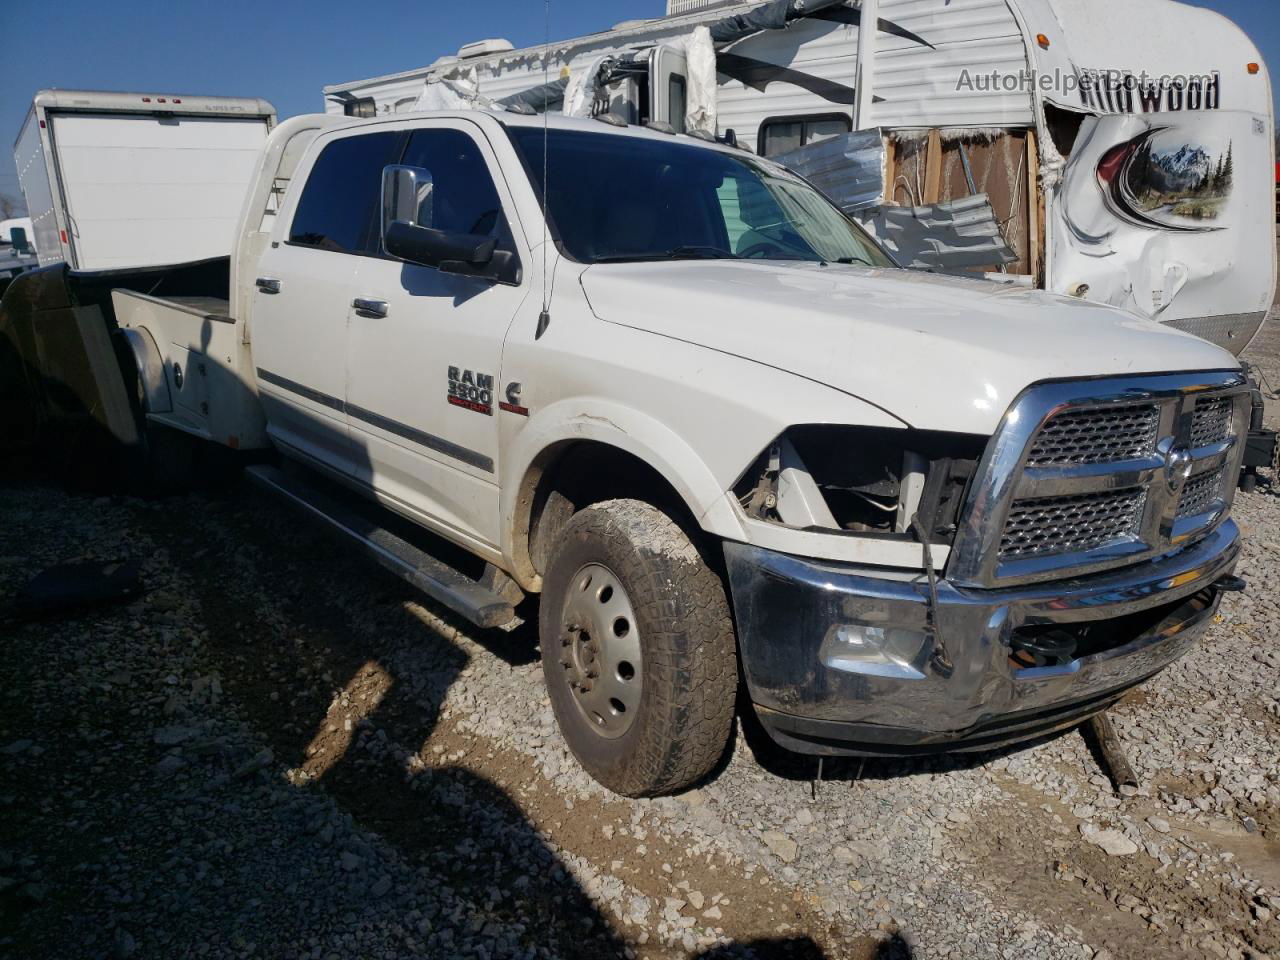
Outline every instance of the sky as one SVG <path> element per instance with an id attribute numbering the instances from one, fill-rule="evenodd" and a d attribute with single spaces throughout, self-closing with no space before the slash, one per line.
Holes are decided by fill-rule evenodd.
<path id="1" fill-rule="evenodd" d="M 322 86 L 421 67 L 473 40 L 497 36 L 508 38 L 518 47 L 542 42 L 545 36 L 545 6 L 537 0 L 363 0 L 224 0 L 214 5 L 185 0 L 63 0 L 41 3 L 0 0 L 0 144 L 0 192 L 21 200 L 11 148 L 35 91 L 48 87 L 261 97 L 273 102 L 281 118 L 323 110 Z M 551 0 L 550 33 L 555 40 L 603 29 L 625 19 L 659 16 L 665 12 L 665 0 Z M 1274 0 L 1195 0 L 1230 17 L 1252 37 L 1274 72 L 1280 68 L 1280 21 Z"/>

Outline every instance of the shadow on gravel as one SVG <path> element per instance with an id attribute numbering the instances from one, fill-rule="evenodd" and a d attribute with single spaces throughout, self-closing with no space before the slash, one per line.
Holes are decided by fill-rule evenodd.
<path id="1" fill-rule="evenodd" d="M 738 960 L 745 957 L 751 957 L 757 960 L 828 960 L 828 956 L 817 943 L 808 937 L 795 937 L 746 941 L 712 949 L 696 954 L 695 960 Z M 913 960 L 914 955 L 907 941 L 900 934 L 896 933 L 877 945 L 869 960 Z"/>
<path id="2" fill-rule="evenodd" d="M 449 640 L 455 629 L 508 664 L 524 666 L 537 660 L 535 616 L 514 632 L 479 631 L 433 605 L 428 623 L 414 609 L 422 598 L 409 587 L 305 525 L 289 532 L 291 543 L 267 553 L 279 523 L 264 523 L 261 500 L 251 505 L 209 499 L 210 517 L 166 510 L 164 522 L 147 524 L 197 590 L 210 645 L 229 693 L 251 713 L 254 728 L 269 741 L 277 760 L 308 776 L 300 792 L 323 790 L 360 826 L 386 839 L 424 875 L 445 885 L 503 931 L 519 931 L 519 947 L 574 960 L 625 956 L 628 945 L 522 810 L 517 795 L 528 776 L 522 766 L 486 776 L 471 768 L 461 749 L 483 749 L 480 741 L 461 739 L 450 728 L 462 716 L 503 706 L 472 701 L 458 716 L 441 718 L 441 704 L 470 671 L 469 654 Z M 701 956 L 808 960 L 827 956 L 811 938 L 742 942 Z M 652 942 L 638 951 L 646 957 L 686 955 Z M 334 582 L 355 586 L 335 595 Z"/>
<path id="3" fill-rule="evenodd" d="M 745 957 L 751 957 L 757 960 L 827 960 L 827 954 L 809 937 L 763 939 L 733 944 L 725 947 L 714 947 L 707 951 L 696 954 L 696 960 L 740 960 Z"/>
<path id="4" fill-rule="evenodd" d="M 177 545 L 198 531 L 177 529 L 169 551 L 198 589 L 210 645 L 223 670 L 227 690 L 252 714 L 255 728 L 268 739 L 277 759 L 310 777 L 301 790 L 324 790 L 360 825 L 392 843 L 418 870 L 419 879 L 449 889 L 499 936 L 515 935 L 517 951 L 541 948 L 565 958 L 621 957 L 625 946 L 504 787 L 470 770 L 451 752 L 432 753 L 427 746 L 438 724 L 440 703 L 468 665 L 467 654 L 436 636 L 404 606 L 416 594 L 307 528 L 298 531 L 299 566 L 282 569 L 237 558 L 246 540 L 205 541 L 198 560 Z M 334 572 L 347 581 L 367 585 L 378 622 L 356 622 L 364 607 L 351 610 L 317 591 Z M 530 635 L 475 631 L 465 631 L 509 664 L 524 664 L 537 656 Z M 402 676 L 395 667 L 406 637 L 416 635 L 428 652 L 430 669 Z M 256 621 L 252 596 L 264 592 L 286 611 L 283 624 Z M 259 571 L 263 578 L 252 582 L 235 574 L 209 574 L 236 569 Z M 228 523 L 252 522 L 253 510 L 227 517 Z M 445 620 L 450 628 L 464 629 L 462 623 Z M 431 763 L 412 760 L 420 751 Z"/>

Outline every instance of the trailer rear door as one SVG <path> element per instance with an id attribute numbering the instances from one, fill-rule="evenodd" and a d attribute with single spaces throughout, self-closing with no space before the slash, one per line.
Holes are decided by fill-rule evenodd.
<path id="1" fill-rule="evenodd" d="M 241 204 L 269 127 L 266 117 L 224 117 L 141 115 L 120 113 L 57 113 L 50 111 L 51 138 L 67 217 L 72 266 L 84 270 L 168 264 L 229 255 L 232 251 Z"/>

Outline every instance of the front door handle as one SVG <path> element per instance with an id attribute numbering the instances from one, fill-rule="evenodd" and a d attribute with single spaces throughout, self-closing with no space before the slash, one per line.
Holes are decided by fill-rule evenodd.
<path id="1" fill-rule="evenodd" d="M 386 301 L 368 298 L 358 298 L 353 299 L 352 304 L 358 316 L 374 318 L 383 318 L 387 316 L 388 310 L 388 305 Z"/>
<path id="2" fill-rule="evenodd" d="M 276 294 L 280 292 L 281 284 L 279 279 L 264 277 L 258 277 L 255 282 L 258 289 L 265 293 Z"/>

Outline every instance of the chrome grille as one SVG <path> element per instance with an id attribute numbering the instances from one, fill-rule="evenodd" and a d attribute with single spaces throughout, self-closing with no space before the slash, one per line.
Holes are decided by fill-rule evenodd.
<path id="1" fill-rule="evenodd" d="M 1137 533 L 1146 492 L 1140 487 L 1124 490 L 1078 495 L 1023 500 L 1015 503 L 1008 518 L 1000 548 L 1001 558 L 1023 557 L 1083 552 L 1114 542 L 1133 538 Z"/>
<path id="2" fill-rule="evenodd" d="M 1238 372 L 1190 373 L 1042 383 L 1023 392 L 1003 420 L 966 495 L 966 508 L 947 563 L 947 578 L 960 586 L 992 587 L 1086 575 L 1159 556 L 1204 535 L 1228 517 L 1244 445 L 1238 427 L 1249 403 L 1248 381 Z"/>
<path id="3" fill-rule="evenodd" d="M 1180 498 L 1177 513 L 1177 519 L 1181 519 L 1198 516 L 1212 509 L 1215 503 L 1221 499 L 1225 471 L 1220 470 L 1206 472 L 1187 481 Z"/>
<path id="4" fill-rule="evenodd" d="M 1140 458 L 1149 455 L 1154 448 L 1159 426 L 1159 408 L 1153 404 L 1149 405 L 1064 412 L 1052 417 L 1039 432 L 1027 459 L 1027 466 L 1036 467 L 1102 463 Z"/>
<path id="5" fill-rule="evenodd" d="M 1200 398 L 1195 405 L 1189 443 L 1192 449 L 1221 443 L 1230 437 L 1233 413 L 1233 401 L 1229 398 Z"/>

